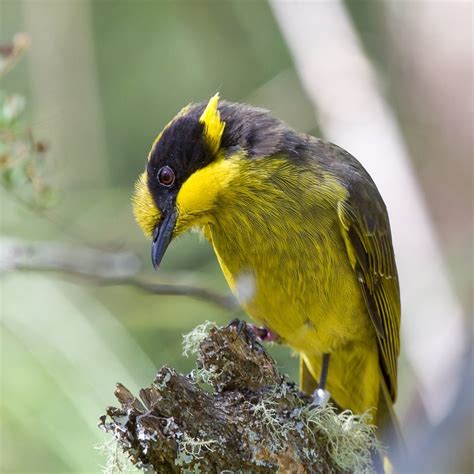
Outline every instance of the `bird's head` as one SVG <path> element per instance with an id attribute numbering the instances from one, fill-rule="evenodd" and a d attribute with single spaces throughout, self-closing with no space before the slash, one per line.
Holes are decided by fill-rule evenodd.
<path id="1" fill-rule="evenodd" d="M 233 178 L 242 174 L 242 161 L 248 162 L 256 157 L 270 156 L 281 149 L 284 143 L 292 143 L 290 130 L 281 122 L 272 118 L 267 111 L 243 105 L 219 101 L 217 94 L 206 103 L 189 105 L 180 111 L 155 139 L 149 154 L 146 169 L 137 180 L 133 203 L 134 214 L 137 222 L 147 236 L 152 238 L 152 264 L 157 268 L 171 240 L 192 227 L 202 227 L 213 223 L 215 208 L 220 198 L 230 186 L 237 187 Z"/>
<path id="2" fill-rule="evenodd" d="M 204 108 L 202 104 L 187 106 L 181 110 L 156 138 L 149 153 L 146 169 L 140 176 L 136 183 L 135 193 L 133 197 L 133 210 L 137 222 L 147 236 L 152 237 L 152 261 L 155 268 L 159 265 L 169 243 L 176 236 L 195 226 L 204 225 L 211 219 L 213 205 L 220 190 L 225 187 L 232 175 L 232 163 L 224 157 L 221 146 L 225 123 L 221 120 L 218 108 L 219 97 L 216 93 Z"/>

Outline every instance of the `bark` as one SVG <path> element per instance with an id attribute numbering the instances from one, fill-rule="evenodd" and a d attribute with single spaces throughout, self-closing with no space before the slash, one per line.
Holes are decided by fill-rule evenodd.
<path id="1" fill-rule="evenodd" d="M 302 393 L 277 370 L 275 362 L 255 337 L 254 333 L 244 322 L 221 328 L 213 327 L 207 334 L 201 326 L 185 340 L 185 352 L 197 351 L 197 367 L 191 374 L 183 375 L 168 367 L 161 368 L 151 386 L 140 390 L 138 398 L 118 383 L 115 393 L 121 408 L 109 407 L 98 424 L 117 439 L 120 447 L 136 466 L 160 472 L 215 472 L 228 471 L 321 473 L 371 470 L 371 451 L 376 445 L 373 429 L 360 418 L 349 414 L 337 414 L 332 406 L 316 407 L 312 403 L 312 398 Z"/>

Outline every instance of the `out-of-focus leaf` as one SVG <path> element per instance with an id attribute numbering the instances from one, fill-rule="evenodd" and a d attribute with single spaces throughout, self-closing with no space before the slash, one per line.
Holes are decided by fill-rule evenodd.
<path id="1" fill-rule="evenodd" d="M 7 124 L 11 123 L 18 119 L 24 110 L 26 103 L 25 98 L 18 94 L 12 94 L 4 98 L 0 111 L 0 120 L 4 121 Z"/>

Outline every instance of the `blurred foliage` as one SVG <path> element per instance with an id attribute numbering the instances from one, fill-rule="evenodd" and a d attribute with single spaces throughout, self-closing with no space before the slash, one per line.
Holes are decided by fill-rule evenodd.
<path id="1" fill-rule="evenodd" d="M 22 95 L 14 93 L 8 94 L 0 88 L 0 162 L 1 184 L 21 200 L 30 205 L 42 207 L 50 203 L 52 196 L 51 189 L 43 179 L 45 165 L 44 154 L 47 148 L 44 142 L 35 140 L 30 129 L 26 127 L 22 118 L 25 106 L 25 99 Z M 30 39 L 24 34 L 19 34 L 14 37 L 13 42 L 0 45 L 0 78 L 10 72 L 27 48 Z"/>
<path id="2" fill-rule="evenodd" d="M 0 0 L 0 44 L 9 45 L 17 31 L 27 31 L 31 38 L 30 48 L 21 62 L 14 45 L 1 55 L 15 57 L 13 63 L 0 62 L 0 70 L 10 69 L 0 80 L 0 172 L 3 185 L 0 189 L 0 223 L 2 235 L 31 240 L 63 241 L 109 250 L 130 249 L 143 260 L 143 273 L 152 275 L 148 244 L 133 221 L 130 203 L 134 180 L 144 167 L 148 150 L 158 132 L 185 103 L 204 100 L 219 91 L 223 98 L 264 106 L 299 130 L 318 133 L 314 111 L 294 69 L 288 49 L 266 1 L 225 0 L 137 1 L 128 0 L 26 1 Z M 97 472 L 105 460 L 93 447 L 106 439 L 95 425 L 105 406 L 113 402 L 113 387 L 118 380 L 134 391 L 147 384 L 157 367 L 167 364 L 181 371 L 191 370 L 192 363 L 181 356 L 181 336 L 206 319 L 223 324 L 235 316 L 206 303 L 184 298 L 146 295 L 129 287 L 93 287 L 65 281 L 62 275 L 12 274 L 0 275 L 1 319 L 0 472 Z M 169 248 L 159 274 L 153 278 L 229 291 L 211 249 L 194 234 L 183 236 Z M 388 85 L 394 73 L 384 21 L 387 6 L 376 0 L 344 1 L 364 47 Z M 273 346 L 270 351 L 290 378 L 297 379 L 297 361 L 286 347 Z M 402 358 L 400 366 L 401 386 L 413 385 L 408 365 Z M 395 103 L 406 90 L 387 89 L 387 95 Z M 420 129 L 405 119 L 402 124 L 417 136 Z M 425 165 L 428 157 L 420 152 L 418 162 Z M 423 147 L 430 141 L 422 135 Z M 461 275 L 466 282 L 471 275 Z"/>
<path id="3" fill-rule="evenodd" d="M 45 165 L 44 154 L 47 146 L 41 141 L 36 141 L 30 130 L 26 129 L 21 121 L 21 116 L 25 103 L 24 98 L 18 94 L 7 95 L 0 89 L 0 168 L 2 185 L 17 196 L 21 197 L 26 203 L 42 207 L 51 203 L 52 195 L 51 189 L 43 179 Z"/>

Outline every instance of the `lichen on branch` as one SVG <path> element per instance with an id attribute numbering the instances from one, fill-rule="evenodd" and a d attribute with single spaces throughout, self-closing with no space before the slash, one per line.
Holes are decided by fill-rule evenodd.
<path id="1" fill-rule="evenodd" d="M 338 413 L 331 404 L 321 407 L 312 404 L 312 398 L 300 392 L 295 385 L 278 372 L 275 362 L 246 325 L 232 325 L 220 328 L 208 323 L 200 326 L 184 338 L 184 353 L 197 355 L 197 367 L 189 374 L 183 375 L 168 367 L 161 368 L 150 387 L 140 390 L 138 397 L 134 396 L 123 385 L 118 384 L 115 393 L 121 408 L 109 407 L 98 424 L 115 438 L 119 446 L 135 466 L 157 472 L 237 472 L 248 471 L 261 473 L 280 472 L 320 473 L 357 472 L 373 472 L 372 462 L 373 452 L 379 448 L 373 428 L 364 416 L 356 416 L 349 412 Z"/>

